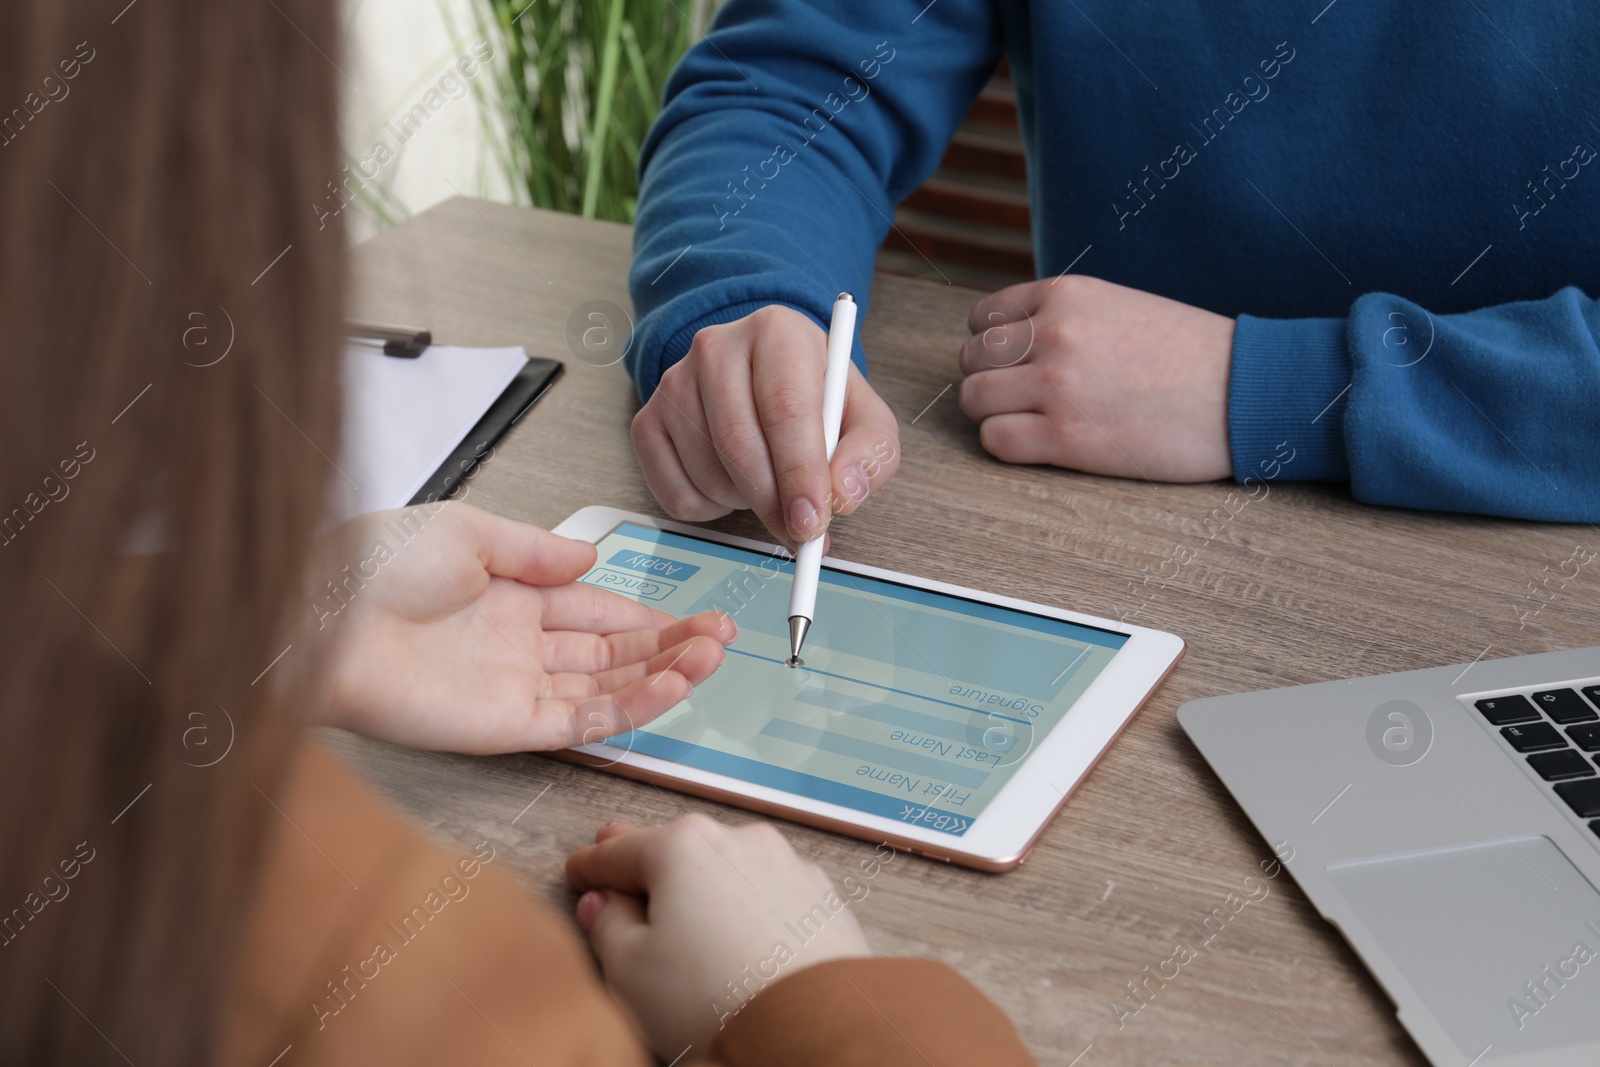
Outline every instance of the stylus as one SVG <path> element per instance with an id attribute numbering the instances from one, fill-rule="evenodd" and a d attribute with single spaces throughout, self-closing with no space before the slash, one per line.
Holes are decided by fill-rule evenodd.
<path id="1" fill-rule="evenodd" d="M 856 324 L 857 306 L 851 294 L 845 291 L 839 294 L 833 307 L 827 341 L 827 360 L 823 388 L 823 429 L 826 456 L 831 462 L 840 434 Z M 797 666 L 804 641 L 814 619 L 815 604 L 825 537 L 819 536 L 800 545 L 796 556 L 794 576 L 789 607 L 789 624 L 791 647 L 790 667 Z"/>

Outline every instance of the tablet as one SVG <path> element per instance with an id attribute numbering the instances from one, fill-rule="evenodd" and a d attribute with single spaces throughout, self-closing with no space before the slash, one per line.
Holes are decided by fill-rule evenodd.
<path id="1" fill-rule="evenodd" d="M 597 544 L 597 562 L 581 579 L 677 616 L 718 609 L 733 617 L 739 631 L 722 666 L 683 703 L 637 729 L 561 753 L 565 758 L 684 792 L 988 871 L 1014 869 L 1064 801 L 1183 655 L 1184 643 L 1169 634 L 840 560 L 825 559 L 802 666 L 789 668 L 788 603 L 793 567 L 785 549 L 604 507 L 588 507 L 563 522 L 555 532 Z"/>

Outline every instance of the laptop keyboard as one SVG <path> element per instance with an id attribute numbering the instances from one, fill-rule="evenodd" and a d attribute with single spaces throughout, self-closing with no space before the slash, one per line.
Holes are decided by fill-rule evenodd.
<path id="1" fill-rule="evenodd" d="M 1491 725 L 1497 728 L 1505 743 L 1527 763 L 1551 788 L 1554 794 L 1600 837 L 1600 684 L 1484 697 L 1475 701 L 1476 708 Z"/>

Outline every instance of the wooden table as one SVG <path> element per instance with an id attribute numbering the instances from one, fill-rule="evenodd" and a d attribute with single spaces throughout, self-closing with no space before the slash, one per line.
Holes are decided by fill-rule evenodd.
<path id="1" fill-rule="evenodd" d="M 863 334 L 877 388 L 902 421 L 901 473 L 864 512 L 835 528 L 836 556 L 1173 631 L 1189 641 L 1188 656 L 1054 821 L 1022 869 L 996 877 L 903 854 L 884 870 L 855 909 L 879 952 L 935 956 L 960 968 L 1008 1012 L 1045 1065 L 1424 1063 L 1353 955 L 1286 877 L 1238 917 L 1146 1007 L 1119 1027 L 1113 1003 L 1271 854 L 1176 725 L 1175 709 L 1194 697 L 1591 644 L 1600 618 L 1590 571 L 1550 600 L 1529 593 L 1581 544 L 1600 545 L 1592 528 L 1530 524 L 1360 507 L 1340 489 L 1282 483 L 1240 508 L 1231 485 L 1163 486 L 1003 465 L 988 458 L 955 402 L 956 360 L 973 291 L 879 276 Z M 569 317 L 591 300 L 627 307 L 628 228 L 468 200 L 451 200 L 358 249 L 354 314 L 361 319 L 422 323 L 450 344 L 513 345 L 567 362 L 567 374 L 503 442 L 470 494 L 476 504 L 547 528 L 589 503 L 660 514 L 633 459 L 627 426 L 638 402 L 624 368 L 576 357 L 567 340 Z M 413 752 L 340 736 L 338 746 L 419 824 L 451 843 L 495 842 L 546 901 L 570 911 L 560 860 L 612 815 L 647 824 L 698 809 L 739 822 L 743 813 L 532 754 L 483 759 Z M 789 825 L 797 849 L 837 877 L 854 869 L 870 845 Z M 719 528 L 760 538 L 754 521 L 733 517 Z"/>

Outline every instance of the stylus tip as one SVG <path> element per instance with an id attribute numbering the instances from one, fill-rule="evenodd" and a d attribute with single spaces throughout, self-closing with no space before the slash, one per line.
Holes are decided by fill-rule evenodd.
<path id="1" fill-rule="evenodd" d="M 793 615 L 788 618 L 791 642 L 791 656 L 787 663 L 792 668 L 800 665 L 800 653 L 806 636 L 811 624 L 811 620 L 803 615 Z"/>

